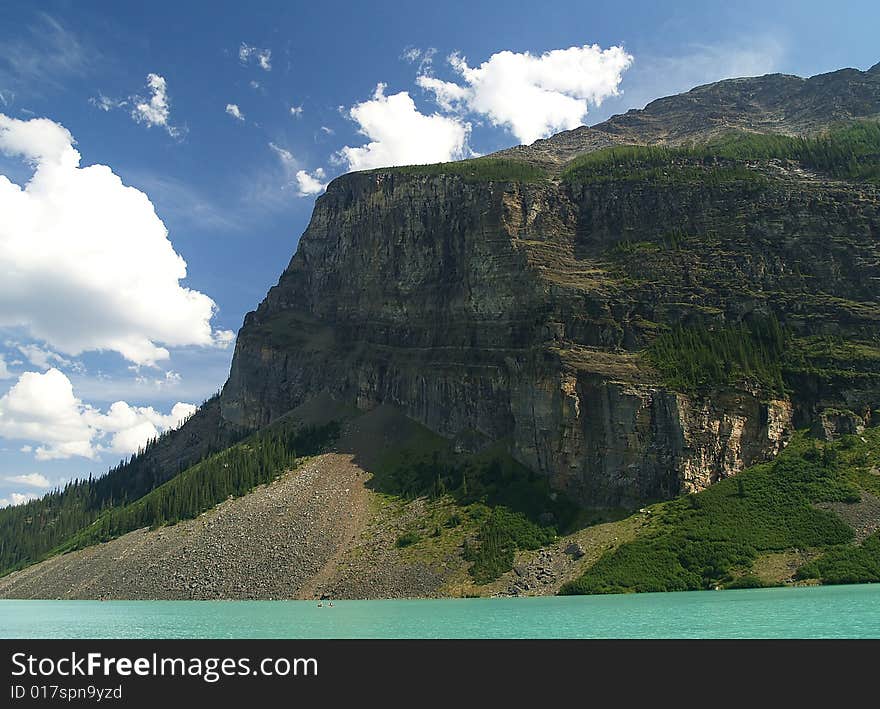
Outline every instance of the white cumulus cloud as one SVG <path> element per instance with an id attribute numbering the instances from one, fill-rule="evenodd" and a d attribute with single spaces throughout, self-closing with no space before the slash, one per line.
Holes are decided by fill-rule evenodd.
<path id="1" fill-rule="evenodd" d="M 130 108 L 130 116 L 135 122 L 143 124 L 149 128 L 156 126 L 163 128 L 172 138 L 181 138 L 187 130 L 169 123 L 171 107 L 167 89 L 167 83 L 164 77 L 155 73 L 148 73 L 146 80 L 146 86 L 150 96 L 132 95 L 121 99 L 108 96 L 99 91 L 98 96 L 89 98 L 89 103 L 104 112 L 122 108 Z"/>
<path id="2" fill-rule="evenodd" d="M 12 476 L 8 476 L 3 479 L 7 482 L 21 484 L 44 489 L 52 488 L 52 483 L 44 475 L 37 473 L 31 473 Z"/>
<path id="3" fill-rule="evenodd" d="M 114 453 L 125 455 L 136 451 L 141 448 L 151 439 L 156 437 L 163 431 L 178 427 L 197 410 L 193 404 L 176 403 L 169 414 L 164 415 L 156 411 L 151 407 L 134 407 L 123 401 L 114 402 L 106 414 L 87 412 L 86 418 L 99 437 L 109 437 L 109 444 L 100 448 Z"/>
<path id="4" fill-rule="evenodd" d="M 133 107 L 131 113 L 132 118 L 139 123 L 144 123 L 147 127 L 158 126 L 163 128 L 173 137 L 177 137 L 181 134 L 179 129 L 169 124 L 168 120 L 170 115 L 170 103 L 167 92 L 167 86 L 165 78 L 155 73 L 149 73 L 147 77 L 147 87 L 150 93 L 149 98 L 133 97 Z M 103 111 L 113 107 L 111 104 L 107 109 L 101 104 Z"/>
<path id="5" fill-rule="evenodd" d="M 225 108 L 225 112 L 229 115 L 240 121 L 244 121 L 244 116 L 237 104 L 228 103 Z"/>
<path id="6" fill-rule="evenodd" d="M 297 170 L 295 177 L 298 188 L 298 194 L 301 196 L 308 196 L 321 193 L 327 187 L 325 171 L 321 168 L 317 168 L 312 174 L 304 170 Z"/>
<path id="7" fill-rule="evenodd" d="M 242 64 L 247 64 L 251 61 L 256 61 L 261 68 L 266 71 L 270 71 L 272 67 L 271 64 L 271 50 L 248 45 L 242 41 L 239 50 L 239 59 Z"/>
<path id="8" fill-rule="evenodd" d="M 0 434 L 3 438 L 34 441 L 40 443 L 35 452 L 37 459 L 44 460 L 77 456 L 92 458 L 96 456 L 91 444 L 93 433 L 84 416 L 85 408 L 75 396 L 69 379 L 57 369 L 51 369 L 44 374 L 29 372 L 22 374 L 17 382 L 0 400 Z"/>
<path id="9" fill-rule="evenodd" d="M 210 323 L 217 306 L 206 294 L 181 286 L 180 281 L 186 277 L 186 263 L 172 246 L 165 227 L 146 194 L 126 185 L 105 165 L 80 166 L 80 154 L 73 148 L 74 139 L 64 127 L 44 117 L 23 121 L 0 114 L 0 152 L 21 157 L 36 168 L 24 189 L 0 174 L 0 297 L 0 326 L 24 327 L 34 339 L 44 342 L 53 349 L 70 355 L 99 350 L 115 351 L 133 363 L 151 365 L 170 356 L 166 346 L 213 345 L 216 339 Z"/>
<path id="10" fill-rule="evenodd" d="M 7 364 L 3 355 L 0 355 L 0 380 L 12 378 L 13 376 L 9 370 Z"/>
<path id="11" fill-rule="evenodd" d="M 106 452 L 125 455 L 135 452 L 153 438 L 165 431 L 179 426 L 197 410 L 194 405 L 178 401 L 166 415 L 150 407 L 132 406 L 123 401 L 114 402 L 105 413 L 85 403 L 75 396 L 71 382 L 62 372 L 54 368 L 44 373 L 24 372 L 16 383 L 0 400 L 0 437 L 10 439 L 32 441 L 38 444 L 34 451 L 37 460 L 63 459 L 76 456 L 94 459 L 100 454 Z"/>
<path id="12" fill-rule="evenodd" d="M 39 497 L 39 495 L 32 493 L 22 493 L 12 492 L 9 497 L 0 498 L 0 508 L 4 507 L 20 505 Z"/>
<path id="13" fill-rule="evenodd" d="M 618 95 L 623 73 L 631 66 L 634 58 L 618 45 L 603 50 L 596 44 L 544 52 L 540 55 L 507 51 L 498 52 L 477 67 L 469 66 L 466 59 L 454 53 L 448 58 L 452 67 L 464 83 L 447 82 L 424 73 L 417 78 L 418 85 L 434 94 L 437 103 L 443 110 L 475 113 L 486 116 L 494 125 L 508 128 L 521 142 L 528 143 L 559 131 L 582 125 L 591 105 L 598 106 L 608 97 Z"/>
<path id="14" fill-rule="evenodd" d="M 444 162 L 467 157 L 470 153 L 467 143 L 470 132 L 470 124 L 453 117 L 444 116 L 437 113 L 429 115 L 421 114 L 407 91 L 388 96 L 384 93 L 385 85 L 380 83 L 376 88 L 373 97 L 350 108 L 348 114 L 359 126 L 359 132 L 369 139 L 368 143 L 359 147 L 344 146 L 338 153 L 338 158 L 347 164 L 349 170 L 359 170 L 398 165 Z"/>

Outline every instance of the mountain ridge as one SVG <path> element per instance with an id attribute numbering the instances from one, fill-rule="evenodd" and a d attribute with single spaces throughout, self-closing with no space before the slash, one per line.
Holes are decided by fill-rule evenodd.
<path id="1" fill-rule="evenodd" d="M 632 109 L 593 126 L 584 126 L 560 133 L 527 146 L 517 146 L 492 154 L 538 162 L 543 165 L 558 165 L 579 153 L 620 144 L 679 143 L 687 141 L 704 141 L 728 130 L 739 129 L 794 134 L 806 134 L 825 128 L 838 121 L 880 116 L 880 81 L 873 76 L 878 73 L 879 64 L 864 72 L 857 69 L 843 69 L 807 78 L 777 73 L 756 77 L 732 78 L 695 87 L 687 92 L 653 100 L 642 109 Z M 835 94 L 838 100 L 827 103 L 829 94 Z M 781 104 L 788 104 L 788 112 L 780 113 Z"/>

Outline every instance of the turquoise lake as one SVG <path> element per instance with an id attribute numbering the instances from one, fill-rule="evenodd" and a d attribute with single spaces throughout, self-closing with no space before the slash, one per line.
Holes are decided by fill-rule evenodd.
<path id="1" fill-rule="evenodd" d="M 333 607 L 318 608 L 314 601 L 48 601 L 0 600 L 0 638 L 551 638 L 880 638 L 880 585 L 863 585 L 598 596 L 486 599 L 335 601 Z"/>

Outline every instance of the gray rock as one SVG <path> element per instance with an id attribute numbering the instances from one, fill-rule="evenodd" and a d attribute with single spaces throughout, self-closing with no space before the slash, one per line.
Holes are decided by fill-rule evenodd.
<path id="1" fill-rule="evenodd" d="M 584 550 L 579 543 L 573 542 L 566 546 L 564 551 L 566 554 L 572 557 L 576 560 L 582 558 L 585 554 Z"/>

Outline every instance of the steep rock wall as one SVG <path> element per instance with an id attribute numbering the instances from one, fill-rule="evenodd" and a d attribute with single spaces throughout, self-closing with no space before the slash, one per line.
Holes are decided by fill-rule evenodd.
<path id="1" fill-rule="evenodd" d="M 473 183 L 454 176 L 418 176 L 378 172 L 349 175 L 334 182 L 322 198 L 286 272 L 241 329 L 229 380 L 220 399 L 224 419 L 241 426 L 260 426 L 321 392 L 366 409 L 386 402 L 450 438 L 473 431 L 490 440 L 506 440 L 517 457 L 587 505 L 629 504 L 698 489 L 778 452 L 793 428 L 793 405 L 787 401 L 765 401 L 745 391 L 696 399 L 663 388 L 657 376 L 629 350 L 643 346 L 657 322 L 735 319 L 750 311 L 776 311 L 802 328 L 815 326 L 785 309 L 793 274 L 815 273 L 831 298 L 825 306 L 844 311 L 858 329 L 870 326 L 871 315 L 847 306 L 866 295 L 858 274 L 876 277 L 876 240 L 844 253 L 825 227 L 851 194 L 838 186 L 798 185 L 783 179 L 756 198 L 750 189 L 738 195 L 736 186 L 669 191 L 642 188 L 615 196 L 605 186 L 580 192 L 554 182 L 537 184 Z M 713 234 L 702 249 L 615 262 L 623 239 L 661 239 L 664 232 L 683 223 Z M 842 238 L 877 228 L 875 202 L 833 228 Z M 725 227 L 747 204 L 752 213 L 749 233 Z M 713 259 L 741 259 L 738 274 L 710 267 Z M 776 217 L 794 201 L 810 203 L 811 209 L 791 209 L 785 223 Z M 742 249 L 743 239 L 752 241 L 754 249 Z"/>

